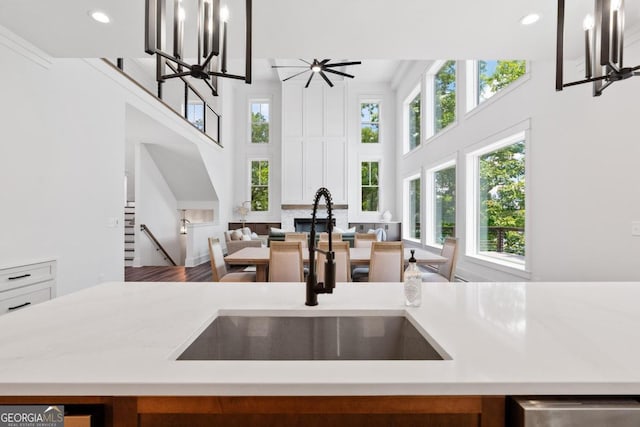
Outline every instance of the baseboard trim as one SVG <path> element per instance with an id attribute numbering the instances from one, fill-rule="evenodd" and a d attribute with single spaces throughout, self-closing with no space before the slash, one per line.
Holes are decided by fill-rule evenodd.
<path id="1" fill-rule="evenodd" d="M 209 261 L 209 256 L 206 254 L 193 258 L 186 258 L 185 261 L 185 267 L 194 267 L 205 263 Z"/>

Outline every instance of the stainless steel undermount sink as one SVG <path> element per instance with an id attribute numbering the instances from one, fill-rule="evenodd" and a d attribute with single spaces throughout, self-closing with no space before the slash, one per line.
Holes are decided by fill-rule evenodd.
<path id="1" fill-rule="evenodd" d="M 378 315 L 355 316 L 351 315 L 328 316 L 288 315 L 218 315 L 176 360 L 438 360 L 451 359 L 442 349 L 438 351 L 414 325 L 410 319 L 403 315 L 382 316 Z"/>

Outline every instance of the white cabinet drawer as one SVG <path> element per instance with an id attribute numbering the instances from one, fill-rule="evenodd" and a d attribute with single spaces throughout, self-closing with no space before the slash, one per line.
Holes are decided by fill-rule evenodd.
<path id="1" fill-rule="evenodd" d="M 43 262 L 4 269 L 0 269 L 0 292 L 18 288 L 45 281 L 54 279 L 55 273 L 55 262 Z"/>
<path id="2" fill-rule="evenodd" d="M 43 287 L 39 286 L 33 286 L 33 288 L 39 288 L 32 291 L 9 298 L 0 301 L 0 315 L 20 310 L 51 299 L 51 295 L 52 287 L 50 286 Z"/>

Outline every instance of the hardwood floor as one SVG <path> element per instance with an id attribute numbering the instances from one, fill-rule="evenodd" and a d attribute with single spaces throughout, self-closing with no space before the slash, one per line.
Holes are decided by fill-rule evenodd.
<path id="1" fill-rule="evenodd" d="M 131 282 L 137 281 L 142 282 L 208 282 L 212 281 L 212 276 L 209 262 L 196 266 L 197 267 L 171 266 L 157 266 L 135 267 L 125 267 L 125 282 Z"/>

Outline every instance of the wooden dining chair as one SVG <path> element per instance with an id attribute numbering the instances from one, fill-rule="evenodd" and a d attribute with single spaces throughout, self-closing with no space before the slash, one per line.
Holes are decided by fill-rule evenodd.
<path id="1" fill-rule="evenodd" d="M 445 263 L 439 264 L 434 272 L 426 272 L 422 274 L 422 282 L 453 282 L 455 279 L 455 269 L 457 261 L 457 238 L 446 237 L 440 255 L 448 259 Z"/>
<path id="2" fill-rule="evenodd" d="M 342 233 L 336 232 L 332 232 L 332 242 L 341 242 L 342 240 Z M 320 232 L 319 234 L 318 232 L 319 240 L 320 241 L 328 241 L 328 233 L 326 232 Z"/>
<path id="3" fill-rule="evenodd" d="M 270 247 L 269 272 L 269 282 L 304 282 L 302 246 L 302 241 L 284 241 L 286 242 L 273 241 Z"/>
<path id="4" fill-rule="evenodd" d="M 370 248 L 373 242 L 377 241 L 377 235 L 372 233 L 355 233 L 354 242 L 354 247 L 359 248 Z"/>
<path id="5" fill-rule="evenodd" d="M 335 282 L 350 282 L 351 280 L 350 252 L 349 243 L 347 242 L 337 241 L 339 242 L 332 242 L 334 252 L 335 252 L 336 273 Z M 326 257 L 322 252 L 316 252 L 316 266 L 317 282 L 324 282 L 324 272 Z M 320 241 L 317 248 L 327 251 L 329 248 L 328 241 Z"/>
<path id="6" fill-rule="evenodd" d="M 221 245 L 218 238 L 208 238 L 209 250 L 213 282 L 256 282 L 256 272 L 232 272 L 234 273 L 227 272 Z"/>
<path id="7" fill-rule="evenodd" d="M 308 238 L 309 238 L 307 233 L 288 232 L 286 233 L 285 234 L 285 241 L 288 242 L 298 242 L 296 241 L 302 242 L 302 247 L 307 249 L 308 245 Z"/>
<path id="8" fill-rule="evenodd" d="M 371 246 L 371 252 L 368 282 L 400 282 L 403 280 L 404 260 L 404 250 L 402 242 L 373 242 Z"/>
<path id="9" fill-rule="evenodd" d="M 355 233 L 354 240 L 354 248 L 371 248 L 372 243 L 377 241 L 377 235 L 372 233 Z M 367 266 L 357 266 L 352 271 L 352 277 L 354 281 L 367 281 L 367 276 L 368 278 L 370 268 Z"/>

